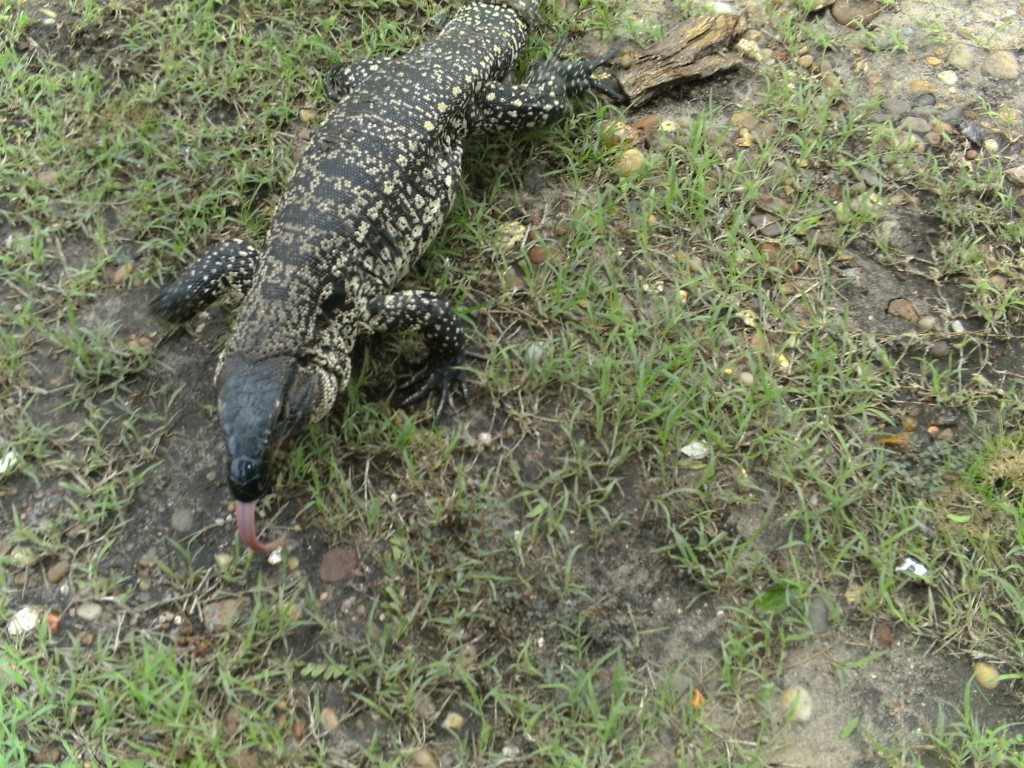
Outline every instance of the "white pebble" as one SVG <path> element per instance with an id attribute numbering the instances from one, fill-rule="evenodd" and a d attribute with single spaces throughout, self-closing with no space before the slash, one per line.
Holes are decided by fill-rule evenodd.
<path id="1" fill-rule="evenodd" d="M 687 457 L 695 459 L 702 459 L 707 457 L 710 453 L 710 447 L 702 441 L 694 441 L 682 447 L 681 452 Z"/>
<path id="2" fill-rule="evenodd" d="M 7 625 L 7 632 L 10 637 L 19 637 L 33 631 L 38 625 L 40 621 L 41 613 L 40 609 L 34 606 L 25 606 L 16 612 Z"/>
<path id="3" fill-rule="evenodd" d="M 545 355 L 545 348 L 543 344 L 536 342 L 531 342 L 525 346 L 524 357 L 528 363 L 535 365 L 541 362 Z"/>
<path id="4" fill-rule="evenodd" d="M 785 716 L 799 722 L 806 722 L 810 720 L 813 712 L 810 694 L 804 686 L 796 685 L 784 690 L 780 697 L 780 708 Z"/>
<path id="5" fill-rule="evenodd" d="M 76 615 L 80 618 L 86 621 L 96 621 L 102 614 L 102 606 L 98 603 L 92 601 L 88 601 L 80 604 L 76 609 Z"/>

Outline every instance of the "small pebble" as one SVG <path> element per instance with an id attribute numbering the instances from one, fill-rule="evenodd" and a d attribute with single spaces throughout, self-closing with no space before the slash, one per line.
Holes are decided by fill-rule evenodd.
<path id="1" fill-rule="evenodd" d="M 450 711 L 446 715 L 442 723 L 442 727 L 449 730 L 459 730 L 464 726 L 466 721 L 464 716 L 459 713 L 454 711 Z"/>
<path id="2" fill-rule="evenodd" d="M 929 131 L 931 127 L 930 122 L 924 118 L 913 116 L 907 116 L 900 122 L 900 128 L 919 134 L 923 134 Z"/>
<path id="3" fill-rule="evenodd" d="M 536 243 L 527 250 L 527 257 L 531 263 L 538 266 L 548 261 L 553 250 L 546 244 Z"/>
<path id="4" fill-rule="evenodd" d="M 171 515 L 170 520 L 170 524 L 173 529 L 178 532 L 188 532 L 193 527 L 194 519 L 194 511 L 187 509 L 176 509 Z"/>
<path id="5" fill-rule="evenodd" d="M 892 629 L 889 625 L 882 624 L 877 627 L 876 632 L 876 640 L 881 647 L 891 647 L 894 641 L 894 633 Z"/>
<path id="6" fill-rule="evenodd" d="M 987 56 L 980 66 L 981 73 L 992 79 L 1003 80 L 1014 80 L 1019 76 L 1020 66 L 1014 54 L 1010 51 L 994 51 Z"/>
<path id="7" fill-rule="evenodd" d="M 929 331 L 934 329 L 938 323 L 938 318 L 933 315 L 924 315 L 918 319 L 917 323 L 919 328 L 924 331 Z"/>
<path id="8" fill-rule="evenodd" d="M 928 355 L 933 358 L 938 359 L 943 359 L 948 358 L 951 352 L 950 346 L 946 341 L 938 340 L 933 343 L 928 349 Z"/>
<path id="9" fill-rule="evenodd" d="M 1005 170 L 1005 176 L 1008 182 L 1013 185 L 1019 187 L 1024 187 L 1024 165 L 1022 165 Z"/>
<path id="10" fill-rule="evenodd" d="M 337 729 L 340 724 L 340 719 L 335 710 L 329 707 L 325 707 L 321 713 L 321 722 L 326 732 L 331 732 Z"/>
<path id="11" fill-rule="evenodd" d="M 882 109 L 889 113 L 897 116 L 909 112 L 913 106 L 909 100 L 903 98 L 891 97 L 882 102 Z"/>
<path id="12" fill-rule="evenodd" d="M 242 609 L 248 605 L 247 599 L 239 598 L 228 598 L 205 604 L 202 609 L 204 623 L 208 631 L 212 632 L 225 631 L 235 624 L 241 613 Z"/>
<path id="13" fill-rule="evenodd" d="M 819 635 L 823 634 L 828 630 L 830 622 L 828 605 L 823 598 L 818 595 L 813 595 L 808 604 L 808 620 L 814 633 Z"/>
<path id="14" fill-rule="evenodd" d="M 70 569 L 70 563 L 65 560 L 59 560 L 47 569 L 45 575 L 46 582 L 52 585 L 59 582 L 66 576 Z"/>
<path id="15" fill-rule="evenodd" d="M 75 612 L 78 617 L 86 621 L 95 621 L 101 617 L 103 609 L 99 603 L 92 601 L 87 601 L 78 605 Z"/>
<path id="16" fill-rule="evenodd" d="M 832 16 L 837 22 L 845 26 L 867 25 L 881 13 L 882 5 L 874 0 L 837 0 L 831 7 Z"/>
<path id="17" fill-rule="evenodd" d="M 420 748 L 410 753 L 407 765 L 411 768 L 439 768 L 440 764 L 439 760 L 433 752 L 426 748 Z"/>
<path id="18" fill-rule="evenodd" d="M 972 47 L 963 43 L 956 43 L 951 48 L 947 58 L 947 62 L 950 66 L 960 70 L 965 71 L 969 69 L 973 62 L 973 51 Z"/>
<path id="19" fill-rule="evenodd" d="M 936 74 L 936 78 L 945 85 L 953 85 L 957 83 L 958 79 L 958 75 L 952 70 L 944 70 Z"/>
<path id="20" fill-rule="evenodd" d="M 633 175 L 641 169 L 645 162 L 645 157 L 643 152 L 636 148 L 632 148 L 625 151 L 613 164 L 612 170 L 617 175 L 621 177 L 625 177 Z"/>
<path id="21" fill-rule="evenodd" d="M 806 722 L 810 720 L 813 712 L 810 694 L 804 686 L 796 685 L 785 689 L 780 696 L 780 708 L 784 716 L 799 722 Z"/>
<path id="22" fill-rule="evenodd" d="M 743 371 L 738 374 L 738 381 L 745 386 L 752 386 L 755 382 L 755 377 L 751 372 L 747 371 Z"/>
<path id="23" fill-rule="evenodd" d="M 993 690 L 999 685 L 999 672 L 995 667 L 985 662 L 978 662 L 974 663 L 974 675 L 975 679 L 980 686 L 988 690 Z"/>

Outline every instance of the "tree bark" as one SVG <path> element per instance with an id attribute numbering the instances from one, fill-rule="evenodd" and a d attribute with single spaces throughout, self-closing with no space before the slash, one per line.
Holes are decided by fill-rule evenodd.
<path id="1" fill-rule="evenodd" d="M 690 80 L 700 79 L 737 65 L 743 56 L 731 50 L 733 44 L 747 28 L 746 15 L 715 15 L 694 18 L 670 30 L 662 40 L 646 48 L 632 51 L 636 62 L 618 74 L 618 80 L 634 106 L 641 105 L 671 87 Z"/>

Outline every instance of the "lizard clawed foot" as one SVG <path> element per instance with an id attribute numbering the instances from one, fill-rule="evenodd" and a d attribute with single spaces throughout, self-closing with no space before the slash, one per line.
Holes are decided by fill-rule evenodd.
<path id="1" fill-rule="evenodd" d="M 465 358 L 461 355 L 458 359 L 451 361 L 430 362 L 395 391 L 391 399 L 392 406 L 399 408 L 406 408 L 417 404 L 428 398 L 432 393 L 437 393 L 439 402 L 435 414 L 435 419 L 440 417 L 452 402 L 452 396 L 457 393 L 464 402 L 468 402 L 467 394 L 466 371 L 462 366 Z"/>

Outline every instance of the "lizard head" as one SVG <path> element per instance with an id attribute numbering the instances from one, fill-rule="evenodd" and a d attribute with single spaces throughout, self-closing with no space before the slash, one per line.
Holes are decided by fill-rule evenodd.
<path id="1" fill-rule="evenodd" d="M 237 356 L 226 356 L 218 373 L 219 387 L 218 405 L 228 452 L 228 481 L 231 492 L 239 503 L 239 530 L 244 543 L 254 549 L 260 549 L 252 520 L 256 500 L 270 489 L 275 474 L 277 462 L 293 441 L 303 433 L 312 422 L 324 415 L 333 403 L 335 387 L 332 376 L 320 366 L 305 364 L 288 355 L 253 361 Z"/>

